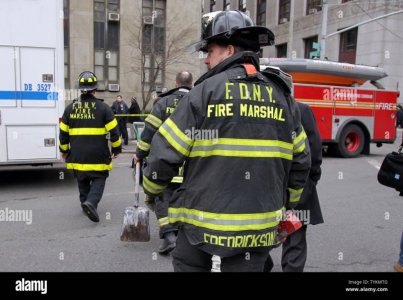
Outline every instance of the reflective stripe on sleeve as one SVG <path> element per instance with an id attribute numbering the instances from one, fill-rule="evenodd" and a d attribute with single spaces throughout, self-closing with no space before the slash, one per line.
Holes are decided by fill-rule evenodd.
<path id="1" fill-rule="evenodd" d="M 160 228 L 165 226 L 169 224 L 169 220 L 168 217 L 166 217 L 158 219 L 159 225 Z"/>
<path id="2" fill-rule="evenodd" d="M 159 128 L 162 124 L 163 123 L 160 119 L 155 116 L 151 114 L 149 114 L 147 118 L 146 117 L 145 122 L 147 122 L 154 126 L 155 128 Z"/>
<path id="3" fill-rule="evenodd" d="M 143 151 L 147 151 L 146 152 L 150 150 L 151 145 L 143 141 L 140 141 L 137 145 L 138 148 Z"/>
<path id="4" fill-rule="evenodd" d="M 149 192 L 155 195 L 157 195 L 159 194 L 164 190 L 166 186 L 162 186 L 155 183 L 148 179 L 147 177 L 143 176 L 143 188 L 147 190 Z"/>
<path id="5" fill-rule="evenodd" d="M 297 190 L 290 188 L 288 188 L 288 190 L 290 194 L 290 200 L 288 200 L 292 203 L 294 203 L 299 201 L 301 196 L 303 192 L 303 188 Z"/>
<path id="6" fill-rule="evenodd" d="M 302 130 L 298 136 L 293 140 L 293 148 L 294 148 L 293 152 L 296 153 L 300 153 L 304 151 L 305 149 L 305 145 L 307 136 L 304 130 Z"/>
<path id="7" fill-rule="evenodd" d="M 159 129 L 159 131 L 161 134 L 168 142 L 172 147 L 185 156 L 189 156 L 189 150 L 192 146 L 193 142 L 186 134 L 182 132 L 172 120 L 168 118 L 162 125 Z"/>
<path id="8" fill-rule="evenodd" d="M 61 130 L 68 133 L 69 131 L 69 126 L 62 122 L 61 121 L 59 125 L 60 129 Z"/>
<path id="9" fill-rule="evenodd" d="M 116 127 L 118 125 L 116 120 L 115 118 L 110 122 L 105 125 L 105 127 L 106 131 L 110 131 Z"/>
<path id="10" fill-rule="evenodd" d="M 122 143 L 121 140 L 121 138 L 119 138 L 116 142 L 112 142 L 112 147 L 115 148 L 120 147 Z"/>
<path id="11" fill-rule="evenodd" d="M 59 147 L 60 149 L 64 151 L 68 151 L 69 149 L 69 144 L 62 144 L 64 145 L 60 144 Z"/>

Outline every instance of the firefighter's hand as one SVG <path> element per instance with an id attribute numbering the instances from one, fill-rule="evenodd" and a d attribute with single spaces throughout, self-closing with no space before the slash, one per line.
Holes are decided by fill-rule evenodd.
<path id="1" fill-rule="evenodd" d="M 63 161 L 66 161 L 68 154 L 69 153 L 61 153 L 61 157 Z"/>
<path id="2" fill-rule="evenodd" d="M 111 155 L 112 159 L 114 159 L 118 158 L 119 154 L 112 153 L 112 157 Z"/>
<path id="3" fill-rule="evenodd" d="M 145 200 L 144 199 L 145 204 L 149 209 L 150 211 L 154 212 L 155 210 L 155 196 L 146 195 Z"/>
<path id="4" fill-rule="evenodd" d="M 133 158 L 134 164 L 140 163 L 141 166 L 142 164 L 142 159 L 140 158 L 135 154 L 134 153 Z"/>

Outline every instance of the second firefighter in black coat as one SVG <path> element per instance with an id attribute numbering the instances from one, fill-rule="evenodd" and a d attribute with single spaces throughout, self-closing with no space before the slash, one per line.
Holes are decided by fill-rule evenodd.
<path id="1" fill-rule="evenodd" d="M 150 114 L 145 121 L 145 128 L 142 133 L 141 140 L 138 144 L 136 155 L 138 159 L 143 159 L 147 157 L 150 151 L 150 145 L 153 137 L 161 125 L 174 111 L 176 107 L 183 97 L 188 93 L 192 86 L 193 82 L 192 74 L 186 71 L 182 71 L 176 75 L 176 88 L 160 95 L 155 104 Z M 167 254 L 175 248 L 176 244 L 176 235 L 177 227 L 168 221 L 168 205 L 174 191 L 179 187 L 183 180 L 182 176 L 176 176 L 164 191 L 161 197 L 156 197 L 152 203 L 146 199 L 146 203 L 151 209 L 155 211 L 160 227 L 160 237 L 162 241 L 158 251 L 161 254 Z"/>
<path id="2" fill-rule="evenodd" d="M 322 142 L 316 122 L 315 118 L 309 106 L 303 103 L 297 102 L 301 115 L 301 122 L 307 135 L 311 151 L 311 166 L 310 173 L 299 202 L 295 209 L 299 216 L 306 216 L 307 220 L 301 220 L 304 224 L 302 228 L 289 236 L 283 244 L 282 251 L 282 270 L 285 272 L 303 272 L 307 257 L 307 243 L 306 238 L 307 224 L 316 225 L 324 222 L 318 197 L 316 186 L 321 176 L 322 152 Z M 265 265 L 265 271 L 270 272 L 273 266 L 270 255 Z"/>

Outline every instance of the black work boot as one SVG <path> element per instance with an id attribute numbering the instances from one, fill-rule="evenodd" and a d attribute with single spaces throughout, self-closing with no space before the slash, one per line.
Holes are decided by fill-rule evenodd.
<path id="1" fill-rule="evenodd" d="M 93 204 L 87 201 L 86 200 L 83 204 L 82 202 L 82 208 L 83 210 L 87 215 L 90 220 L 94 222 L 99 222 L 99 217 L 97 211 L 97 210 Z"/>
<path id="2" fill-rule="evenodd" d="M 175 249 L 176 245 L 176 236 L 175 232 L 167 232 L 169 233 L 165 233 L 158 251 L 160 254 L 165 255 L 169 254 L 171 251 Z"/>

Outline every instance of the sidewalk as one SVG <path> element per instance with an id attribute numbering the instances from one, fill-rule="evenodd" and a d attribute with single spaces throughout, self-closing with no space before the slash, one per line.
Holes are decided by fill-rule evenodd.
<path id="1" fill-rule="evenodd" d="M 132 153 L 134 154 L 136 150 L 137 141 L 129 138 L 128 145 L 124 145 L 122 142 L 122 153 Z"/>

